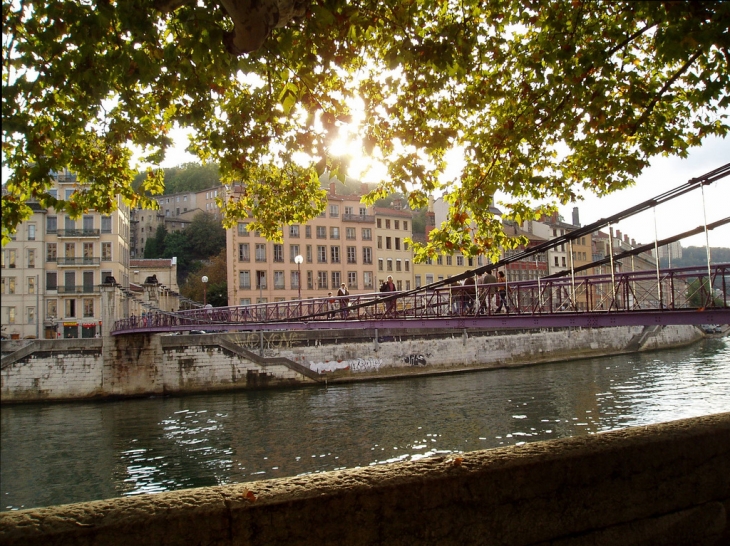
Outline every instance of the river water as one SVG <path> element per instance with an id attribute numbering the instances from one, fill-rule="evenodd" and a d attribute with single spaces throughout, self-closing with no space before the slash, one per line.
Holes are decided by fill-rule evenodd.
<path id="1" fill-rule="evenodd" d="M 11 510 L 319 472 L 580 435 L 709 414 L 730 411 L 730 339 L 709 339 L 681 349 L 490 371 L 275 391 L 243 392 L 105 402 L 6 406 L 1 411 L 0 475 L 1 510 Z"/>

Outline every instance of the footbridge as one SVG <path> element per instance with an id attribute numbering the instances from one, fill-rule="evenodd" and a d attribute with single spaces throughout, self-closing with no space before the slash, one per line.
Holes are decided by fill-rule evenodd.
<path id="1" fill-rule="evenodd" d="M 578 268 L 571 261 L 569 270 L 535 280 L 501 284 L 480 284 L 479 279 L 486 270 L 498 268 L 562 245 L 567 247 L 571 257 L 573 241 L 604 228 L 610 228 L 621 220 L 645 211 L 690 192 L 704 187 L 730 175 L 730 163 L 656 197 L 633 206 L 619 213 L 522 251 L 513 253 L 499 262 L 466 271 L 459 275 L 405 292 L 374 293 L 337 297 L 318 298 L 218 308 L 200 308 L 172 313 L 152 309 L 142 317 L 134 316 L 115 322 L 112 334 L 228 331 L 393 328 L 485 328 L 514 329 L 562 327 L 599 327 L 633 325 L 723 325 L 730 324 L 728 289 L 730 285 L 730 263 L 712 264 L 708 250 L 706 266 L 660 269 L 658 260 L 655 270 L 617 272 L 616 264 L 637 254 L 651 250 L 658 256 L 658 248 L 690 236 L 711 231 L 730 222 L 729 217 L 668 238 L 603 258 Z M 604 264 L 611 274 L 587 274 Z"/>

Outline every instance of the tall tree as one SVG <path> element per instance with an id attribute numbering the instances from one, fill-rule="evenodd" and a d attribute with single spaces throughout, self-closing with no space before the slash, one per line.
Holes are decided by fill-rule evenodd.
<path id="1" fill-rule="evenodd" d="M 445 225 L 431 232 L 428 247 L 416 247 L 418 259 L 441 249 L 472 253 L 506 244 L 501 224 L 488 211 L 493 193 L 501 189 L 509 198 L 500 208 L 517 221 L 534 217 L 533 200 L 564 203 L 574 200 L 580 187 L 601 195 L 629 185 L 655 154 L 684 154 L 708 135 L 726 135 L 729 128 L 724 110 L 730 103 L 729 36 L 730 2 L 567 0 L 406 0 L 386 2 L 379 0 L 246 0 L 22 1 L 3 0 L 3 165 L 10 174 L 2 211 L 3 241 L 28 213 L 28 198 L 77 216 L 87 207 L 108 213 L 115 205 L 114 194 L 153 207 L 145 192 L 161 191 L 161 171 L 150 171 L 138 194 L 132 190 L 131 143 L 142 148 L 144 161 L 159 163 L 170 143 L 169 132 L 176 124 L 196 130 L 189 149 L 204 161 L 218 161 L 223 183 L 245 182 L 239 200 L 225 202 L 228 223 L 252 213 L 256 229 L 276 239 L 283 223 L 306 221 L 323 209 L 325 200 L 317 178 L 324 170 L 344 176 L 348 157 L 334 155 L 333 140 L 343 132 L 350 135 L 365 156 L 384 165 L 388 174 L 369 196 L 371 202 L 397 190 L 407 195 L 412 209 L 425 205 L 428 193 L 441 192 L 451 208 Z M 81 185 L 68 201 L 58 201 L 47 193 L 53 172 L 67 167 L 78 174 Z M 464 169 L 455 179 L 444 178 L 450 152 L 463 153 Z"/>

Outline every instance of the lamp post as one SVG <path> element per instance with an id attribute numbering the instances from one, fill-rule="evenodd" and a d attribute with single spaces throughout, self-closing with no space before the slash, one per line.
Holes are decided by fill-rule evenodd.
<path id="1" fill-rule="evenodd" d="M 298 272 L 298 299 L 301 300 L 301 273 L 300 266 L 303 262 L 303 258 L 301 255 L 297 255 L 294 259 L 295 263 L 297 264 Z"/>
<path id="2" fill-rule="evenodd" d="M 207 287 L 208 277 L 204 275 L 201 279 L 201 280 L 203 284 L 204 296 L 204 307 L 206 306 L 207 302 Z"/>

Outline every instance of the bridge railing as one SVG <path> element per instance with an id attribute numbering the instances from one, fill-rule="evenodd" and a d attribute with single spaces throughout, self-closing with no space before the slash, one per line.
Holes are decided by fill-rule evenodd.
<path id="1" fill-rule="evenodd" d="M 116 322 L 114 330 L 130 330 L 150 328 L 167 328 L 216 330 L 216 325 L 229 330 L 231 324 L 240 325 L 279 322 L 299 322 L 406 319 L 422 319 L 497 315 L 534 315 L 626 312 L 637 311 L 668 311 L 705 308 L 728 308 L 728 286 L 730 282 L 730 264 L 711 265 L 709 281 L 707 267 L 689 267 L 657 271 L 639 271 L 610 274 L 552 278 L 511 283 L 469 286 L 449 285 L 434 288 L 426 287 L 408 292 L 370 293 L 338 297 L 334 296 L 240 306 L 212 308 L 200 308 L 172 313 L 152 310 L 142 317 L 133 316 Z M 499 305 L 503 299 L 507 305 Z"/>

